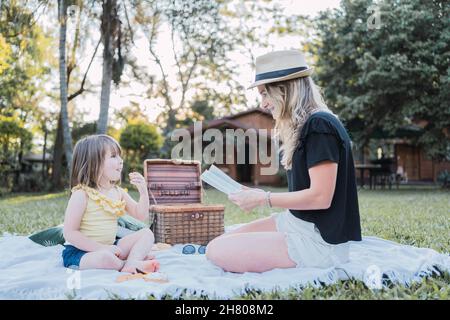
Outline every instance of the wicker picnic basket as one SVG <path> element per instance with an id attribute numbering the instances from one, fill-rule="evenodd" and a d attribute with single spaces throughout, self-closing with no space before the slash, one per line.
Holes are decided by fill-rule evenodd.
<path id="1" fill-rule="evenodd" d="M 155 235 L 155 241 L 170 244 L 190 243 L 206 245 L 211 240 L 224 233 L 224 205 L 208 205 L 202 204 L 202 184 L 200 178 L 201 171 L 200 162 L 196 161 L 156 159 L 144 160 L 144 175 L 147 180 L 150 204 L 150 221 L 154 221 L 151 227 Z"/>

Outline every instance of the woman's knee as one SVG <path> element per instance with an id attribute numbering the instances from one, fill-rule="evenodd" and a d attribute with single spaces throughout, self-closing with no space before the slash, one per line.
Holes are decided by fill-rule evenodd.
<path id="1" fill-rule="evenodd" d="M 232 265 L 234 260 L 233 256 L 237 255 L 234 253 L 229 239 L 225 238 L 216 238 L 207 245 L 206 250 L 206 258 L 214 264 L 220 267 L 226 271 L 234 271 Z"/>
<path id="2" fill-rule="evenodd" d="M 220 254 L 219 254 L 221 250 L 219 249 L 221 245 L 222 239 L 223 238 L 218 237 L 209 242 L 207 246 L 206 245 L 206 250 L 205 255 L 207 259 L 216 264 L 216 261 L 220 258 Z"/>

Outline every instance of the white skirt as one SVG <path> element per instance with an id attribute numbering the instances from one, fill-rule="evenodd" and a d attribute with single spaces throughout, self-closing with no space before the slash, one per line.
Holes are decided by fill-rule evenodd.
<path id="1" fill-rule="evenodd" d="M 348 261 L 349 257 L 349 242 L 336 245 L 330 244 L 324 241 L 318 229 L 313 223 L 305 221 L 296 217 L 288 210 L 282 212 L 271 214 L 275 219 L 278 232 L 284 233 L 286 239 L 288 250 L 288 254 L 291 260 L 295 262 L 297 267 L 304 267 L 327 268 L 333 267 Z"/>

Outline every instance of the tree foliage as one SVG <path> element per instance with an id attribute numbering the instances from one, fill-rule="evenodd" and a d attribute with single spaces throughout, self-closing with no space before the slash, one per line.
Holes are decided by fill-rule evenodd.
<path id="1" fill-rule="evenodd" d="M 42 84 L 49 72 L 49 66 L 47 62 L 46 52 L 51 45 L 51 40 L 42 30 L 40 26 L 36 24 L 33 14 L 29 9 L 22 6 L 18 1 L 11 0 L 9 1 L 2 1 L 0 5 L 0 114 L 7 115 L 17 114 L 22 121 L 31 116 L 32 111 L 38 108 L 38 103 L 43 95 L 43 88 Z"/>
<path id="2" fill-rule="evenodd" d="M 449 158 L 450 152 L 450 47 L 450 8 L 448 1 L 432 0 L 434 1 L 408 0 L 402 1 L 386 0 L 374 2 L 369 0 L 343 0 L 339 10 L 324 12 L 317 20 L 318 40 L 314 47 L 317 58 L 317 77 L 332 108 L 355 130 L 360 142 L 364 144 L 378 131 L 382 131 L 385 136 L 402 136 L 401 129 L 416 127 L 416 134 L 409 137 L 424 147 L 428 154 L 435 159 Z M 367 10 L 374 4 L 380 15 L 379 28 L 368 28 L 368 21 L 371 13 Z"/>
<path id="3" fill-rule="evenodd" d="M 159 154 L 159 151 L 163 144 L 163 139 L 155 126 L 142 120 L 138 120 L 136 121 L 130 120 L 120 134 L 120 144 L 124 152 L 125 165 L 133 169 L 142 171 L 142 162 L 146 159 Z"/>

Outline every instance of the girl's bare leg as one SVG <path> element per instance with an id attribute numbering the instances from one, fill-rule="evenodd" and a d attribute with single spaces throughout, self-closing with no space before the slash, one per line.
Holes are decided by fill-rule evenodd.
<path id="1" fill-rule="evenodd" d="M 136 273 L 138 269 L 145 272 L 156 272 L 159 268 L 159 263 L 155 260 L 145 260 L 149 254 L 154 243 L 154 236 L 150 229 L 145 228 L 139 231 L 134 234 L 127 236 L 130 238 L 125 237 L 118 242 L 118 246 L 126 253 L 128 249 L 127 261 L 121 270 L 123 272 Z M 130 237 L 135 236 L 132 238 Z"/>
<path id="2" fill-rule="evenodd" d="M 80 270 L 93 269 L 104 269 L 121 270 L 126 262 L 120 259 L 111 252 L 110 251 L 102 250 L 103 251 L 90 252 L 86 253 L 80 260 L 80 267 L 79 265 Z"/>
<path id="3" fill-rule="evenodd" d="M 119 257 L 125 261 L 128 257 L 132 249 L 135 245 L 142 237 L 146 237 L 149 238 L 153 246 L 154 238 L 153 234 L 151 230 L 147 228 L 144 228 L 122 238 L 118 241 L 117 246 L 121 249 L 122 253 L 123 254 Z M 151 247 L 149 251 L 147 254 L 150 255 Z"/>

